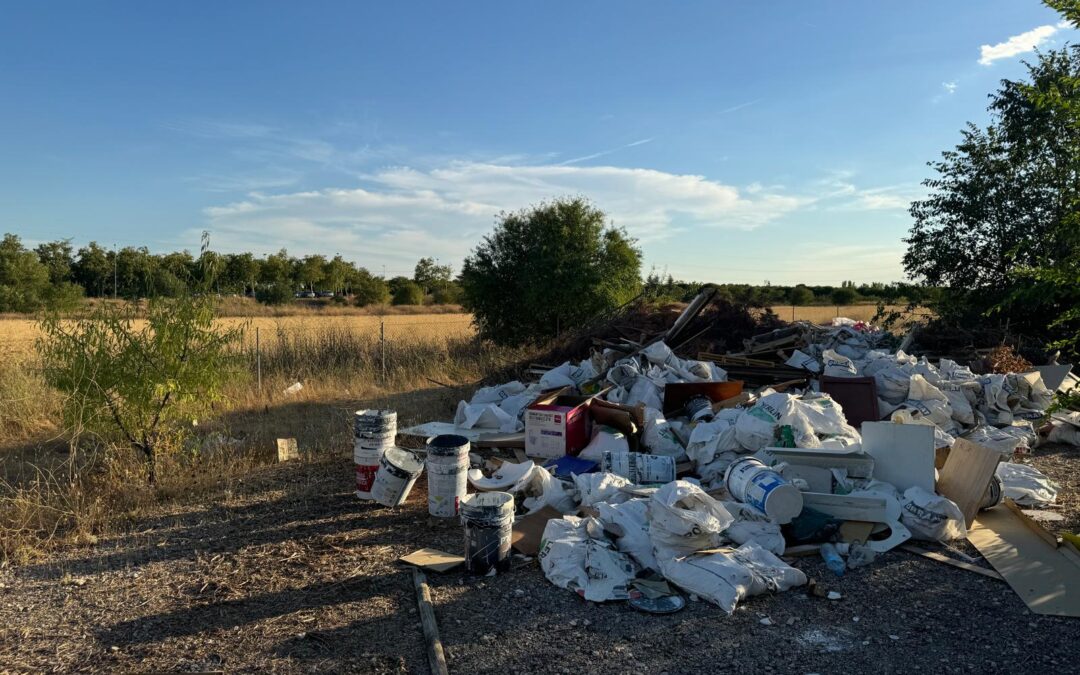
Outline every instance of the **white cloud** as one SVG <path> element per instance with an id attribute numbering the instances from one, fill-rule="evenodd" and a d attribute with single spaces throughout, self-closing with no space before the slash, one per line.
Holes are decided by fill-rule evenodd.
<path id="1" fill-rule="evenodd" d="M 1044 25 L 1011 37 L 1004 42 L 993 45 L 982 45 L 980 49 L 980 56 L 979 63 L 983 65 L 989 65 L 997 60 L 1012 58 L 1018 55 L 1033 51 L 1048 40 L 1061 29 L 1069 26 L 1065 21 L 1055 25 Z"/>
<path id="2" fill-rule="evenodd" d="M 674 174 L 655 170 L 608 166 L 586 167 L 559 165 L 521 166 L 472 162 L 453 162 L 434 169 L 388 168 L 366 176 L 365 187 L 274 194 L 252 193 L 244 200 L 205 209 L 215 246 L 223 250 L 254 250 L 265 253 L 284 246 L 298 254 L 317 251 L 342 253 L 373 269 L 410 267 L 419 255 L 432 255 L 451 260 L 461 260 L 491 227 L 497 212 L 515 210 L 554 197 L 584 195 L 642 242 L 654 241 L 697 228 L 756 228 L 812 201 L 756 187 L 747 191 L 699 176 Z"/>
<path id="3" fill-rule="evenodd" d="M 950 95 L 954 94 L 958 87 L 957 82 L 953 81 L 949 81 L 947 82 L 943 82 L 942 86 L 946 93 Z"/>

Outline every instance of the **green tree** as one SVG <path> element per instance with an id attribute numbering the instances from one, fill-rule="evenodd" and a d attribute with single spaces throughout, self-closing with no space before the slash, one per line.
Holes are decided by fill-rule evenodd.
<path id="1" fill-rule="evenodd" d="M 1075 304 L 1068 294 L 1036 292 L 1038 270 L 1066 270 L 1077 249 L 1077 195 L 1080 188 L 1080 125 L 1076 124 L 1080 71 L 1080 48 L 1074 46 L 1039 54 L 1036 63 L 1029 64 L 1026 81 L 1004 80 L 990 102 L 991 123 L 985 130 L 970 124 L 962 133 L 962 142 L 931 165 L 937 175 L 923 183 L 931 190 L 928 198 L 912 203 L 911 213 L 916 221 L 906 240 L 908 248 L 903 260 L 910 277 L 942 289 L 935 309 L 943 318 L 971 326 L 991 320 L 1008 321 L 1011 329 L 1030 335 L 1048 335 L 1046 317 L 1057 317 Z M 987 319 L 996 307 L 1001 315 Z"/>
<path id="2" fill-rule="evenodd" d="M 464 263 L 461 280 L 465 295 L 465 304 L 473 313 L 481 337 L 505 344 L 535 343 L 551 338 L 561 331 L 583 325 L 598 314 L 611 310 L 631 299 L 640 291 L 641 252 L 623 230 L 607 226 L 604 213 L 582 198 L 558 200 L 514 213 L 502 214 L 493 233 L 485 237 Z"/>
<path id="3" fill-rule="evenodd" d="M 332 259 L 326 262 L 323 275 L 327 289 L 337 293 L 343 292 L 345 290 L 349 275 L 350 269 L 350 264 L 343 259 L 340 255 L 335 255 Z"/>
<path id="4" fill-rule="evenodd" d="M 41 263 L 45 265 L 49 272 L 50 283 L 55 285 L 72 280 L 72 269 L 75 263 L 72 244 L 69 238 L 41 244 L 34 249 L 37 254 Z"/>
<path id="5" fill-rule="evenodd" d="M 353 283 L 352 288 L 356 304 L 361 307 L 389 303 L 391 296 L 389 288 L 385 281 L 368 273 L 367 270 L 361 269 Z"/>
<path id="6" fill-rule="evenodd" d="M 310 255 L 304 257 L 295 268 L 296 279 L 299 285 L 306 288 L 311 291 L 315 291 L 315 286 L 324 280 L 325 274 L 326 261 L 325 256 L 319 255 Z"/>
<path id="7" fill-rule="evenodd" d="M 46 381 L 64 394 L 63 413 L 65 427 L 73 434 L 88 432 L 104 440 L 125 444 L 141 453 L 146 462 L 148 482 L 156 482 L 156 459 L 161 448 L 176 447 L 186 427 L 221 397 L 225 384 L 235 375 L 233 346 L 240 335 L 240 326 L 229 329 L 214 324 L 214 301 L 206 285 L 199 294 L 173 299 L 152 299 L 145 322 L 136 321 L 136 306 L 99 303 L 90 319 L 66 323 L 54 312 L 41 322 L 42 337 L 38 342 Z"/>
<path id="8" fill-rule="evenodd" d="M 264 284 L 277 284 L 294 289 L 296 285 L 292 277 L 293 261 L 284 247 L 278 253 L 267 256 L 260 269 L 259 281 Z"/>
<path id="9" fill-rule="evenodd" d="M 259 277 L 261 264 L 250 251 L 245 253 L 228 256 L 225 265 L 225 274 L 230 280 L 233 285 L 239 286 L 241 294 L 246 295 L 250 292 L 254 292 L 255 286 Z"/>
<path id="10" fill-rule="evenodd" d="M 801 284 L 792 288 L 789 292 L 788 299 L 791 304 L 797 306 L 802 306 L 810 304 L 814 299 L 814 294 L 809 288 Z"/>
<path id="11" fill-rule="evenodd" d="M 452 274 L 452 269 L 450 265 L 439 265 L 435 259 L 428 257 L 424 257 L 419 260 L 415 267 L 413 281 L 421 287 L 427 295 L 434 291 L 435 287 L 449 282 Z"/>
<path id="12" fill-rule="evenodd" d="M 831 300 L 834 305 L 840 306 L 853 304 L 857 299 L 857 293 L 853 288 L 846 286 L 842 286 L 842 287 L 834 290 L 831 296 Z"/>
<path id="13" fill-rule="evenodd" d="M 85 247 L 79 249 L 75 263 L 72 270 L 74 281 L 83 287 L 91 297 L 104 297 L 112 286 L 113 272 L 113 262 L 110 256 L 111 253 L 93 241 Z"/>
<path id="14" fill-rule="evenodd" d="M 463 290 L 460 285 L 452 281 L 436 282 L 431 290 L 432 300 L 435 304 L 443 305 L 456 304 L 460 304 L 463 299 Z"/>
<path id="15" fill-rule="evenodd" d="M 5 234 L 0 244 L 0 312 L 33 312 L 43 307 L 50 289 L 49 281 L 50 277 L 49 269 L 41 262 L 37 254 L 25 248 L 16 234 Z"/>
<path id="16" fill-rule="evenodd" d="M 406 281 L 397 288 L 393 295 L 392 304 L 397 305 L 423 305 L 424 295 L 423 291 L 419 285 L 411 281 Z"/>

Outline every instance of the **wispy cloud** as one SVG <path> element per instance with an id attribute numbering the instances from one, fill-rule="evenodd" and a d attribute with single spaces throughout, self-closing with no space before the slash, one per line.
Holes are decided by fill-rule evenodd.
<path id="1" fill-rule="evenodd" d="M 807 203 L 807 199 L 757 187 L 751 192 L 695 175 L 682 175 L 648 169 L 607 166 L 585 167 L 562 165 L 520 166 L 470 162 L 451 162 L 433 169 L 389 168 L 368 175 L 364 187 L 294 192 L 274 195 L 252 194 L 245 199 L 204 210 L 216 244 L 224 250 L 261 248 L 268 252 L 285 245 L 299 253 L 315 250 L 336 250 L 366 264 L 411 265 L 420 253 L 459 260 L 489 229 L 496 214 L 561 196 L 586 195 L 608 214 L 613 222 L 646 243 L 702 228 L 754 228 L 773 221 Z"/>
<path id="2" fill-rule="evenodd" d="M 609 155 L 622 150 L 643 145 L 652 142 L 653 138 L 642 139 L 614 148 L 582 156 L 569 159 L 559 163 L 559 165 L 567 165 L 574 164 L 590 160 Z"/>
<path id="3" fill-rule="evenodd" d="M 958 87 L 957 81 L 949 81 L 947 82 L 943 82 L 941 86 L 948 95 L 954 94 Z"/>
<path id="4" fill-rule="evenodd" d="M 731 113 L 745 108 L 754 105 L 758 103 L 762 99 L 756 99 L 754 100 L 735 105 L 718 111 L 720 115 Z"/>
<path id="5" fill-rule="evenodd" d="M 981 45 L 980 50 L 979 64 L 987 66 L 998 60 L 1007 59 L 1033 51 L 1045 43 L 1059 31 L 1071 27 L 1068 23 L 1063 21 L 1055 25 L 1046 24 L 1009 38 L 1003 42 L 992 45 Z"/>
<path id="6" fill-rule="evenodd" d="M 848 170 L 836 170 L 816 182 L 817 190 L 814 202 L 820 202 L 823 207 L 830 210 L 845 211 L 883 211 L 887 210 L 906 211 L 912 201 L 921 198 L 923 193 L 918 186 L 906 185 L 894 185 L 869 188 L 859 187 L 855 182 L 855 172 Z"/>

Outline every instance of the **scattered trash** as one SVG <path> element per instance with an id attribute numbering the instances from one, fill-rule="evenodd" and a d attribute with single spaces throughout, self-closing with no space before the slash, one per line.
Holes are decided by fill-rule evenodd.
<path id="1" fill-rule="evenodd" d="M 294 438 L 288 438 L 282 439 L 276 439 L 278 463 L 299 459 L 299 454 L 297 440 Z"/>
<path id="2" fill-rule="evenodd" d="M 386 507 L 396 507 L 401 505 L 407 498 L 417 478 L 422 471 L 424 466 L 423 462 L 412 453 L 396 447 L 392 447 L 385 451 L 379 462 L 379 467 L 371 488 L 371 499 Z"/>
<path id="3" fill-rule="evenodd" d="M 283 392 L 286 395 L 294 395 L 303 389 L 303 385 L 299 382 L 296 382 L 286 388 Z"/>
<path id="4" fill-rule="evenodd" d="M 1064 599 L 1044 600 L 1023 587 L 1034 573 L 1015 562 L 1021 546 L 1049 571 L 1040 589 L 1055 594 L 1073 543 L 1058 541 L 1036 522 L 1045 512 L 1024 513 L 1013 502 L 1030 508 L 1055 503 L 1058 488 L 1032 467 L 1014 461 L 1041 442 L 1080 443 L 1080 413 L 1057 413 L 1036 433 L 1036 424 L 1053 401 L 1053 391 L 1072 385 L 1070 367 L 1031 366 L 1005 347 L 987 352 L 969 367 L 945 357 L 931 363 L 910 335 L 896 348 L 899 338 L 863 322 L 838 317 L 829 326 L 795 322 L 774 330 L 749 318 L 736 337 L 724 334 L 739 322 L 709 324 L 705 314 L 716 293 L 707 289 L 671 325 L 639 325 L 577 339 L 541 361 L 560 366 L 532 364 L 516 373 L 521 379 L 478 389 L 470 400 L 459 402 L 453 423 L 429 423 L 402 432 L 427 439 L 429 513 L 451 517 L 459 507 L 467 543 L 464 557 L 470 575 L 496 574 L 510 568 L 509 548 L 536 557 L 548 581 L 594 602 L 627 601 L 639 612 L 668 613 L 703 598 L 731 613 L 746 597 L 808 584 L 808 595 L 841 600 L 797 568 L 799 556 L 820 556 L 833 575 L 879 563 L 880 554 L 895 548 L 992 578 L 1004 578 L 1034 607 L 1063 614 Z M 397 481 L 385 502 L 400 503 L 415 477 L 374 417 L 356 430 L 357 494 L 361 494 L 361 465 L 380 467 L 369 490 L 373 498 L 384 474 Z M 909 538 L 942 542 L 968 537 L 997 569 L 908 545 Z M 470 448 L 479 454 L 464 479 Z M 441 443 L 439 434 L 454 434 L 454 442 Z M 763 626 L 775 625 L 769 616 L 759 618 Z"/>
<path id="5" fill-rule="evenodd" d="M 400 562 L 423 569 L 442 573 L 449 571 L 465 563 L 465 557 L 448 553 L 436 549 L 424 548 L 409 554 L 399 559 Z"/>

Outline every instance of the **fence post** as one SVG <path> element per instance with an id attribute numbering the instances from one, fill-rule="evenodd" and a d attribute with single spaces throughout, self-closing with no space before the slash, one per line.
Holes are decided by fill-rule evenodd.
<path id="1" fill-rule="evenodd" d="M 840 315 L 840 307 L 838 306 L 836 306 L 836 317 L 839 317 Z"/>
<path id="2" fill-rule="evenodd" d="M 792 323 L 796 322 L 795 321 L 795 306 L 793 303 L 792 308 Z"/>
<path id="3" fill-rule="evenodd" d="M 260 396 L 262 392 L 261 383 L 261 353 L 260 334 L 260 330 L 258 326 L 256 326 L 256 343 L 255 348 L 256 352 L 257 372 L 257 382 L 258 392 Z"/>
<path id="4" fill-rule="evenodd" d="M 386 382 L 385 337 L 385 323 L 383 318 L 380 318 L 380 337 L 381 359 L 381 364 L 382 380 L 385 387 Z"/>

